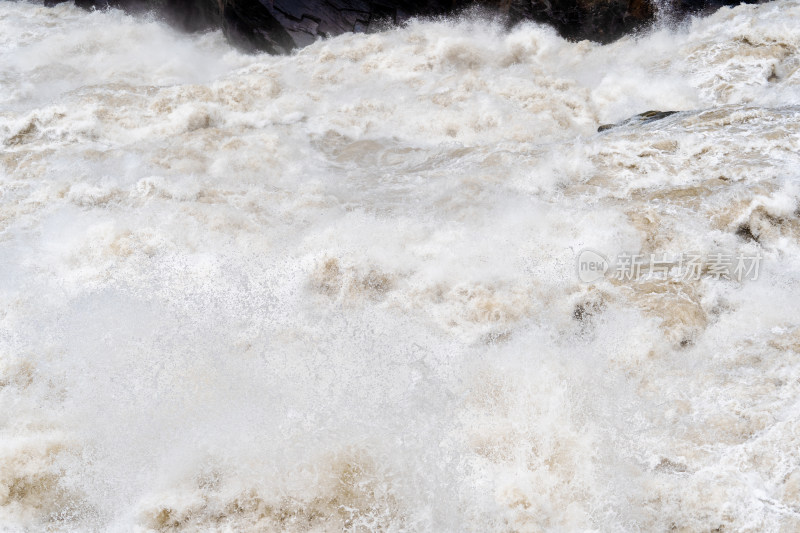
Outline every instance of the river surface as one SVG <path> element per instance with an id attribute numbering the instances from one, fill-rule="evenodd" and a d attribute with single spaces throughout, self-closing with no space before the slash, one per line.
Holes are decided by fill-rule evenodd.
<path id="1" fill-rule="evenodd" d="M 784 0 L 729 9 L 676 26 L 665 19 L 648 32 L 607 45 L 566 42 L 545 26 L 523 25 L 510 31 L 479 17 L 417 22 L 378 34 L 342 35 L 282 57 L 241 54 L 218 33 L 183 35 L 154 18 L 5 1 L 0 3 L 0 531 L 103 532 L 185 531 L 594 532 L 800 531 L 800 2 Z M 598 133 L 598 128 L 654 109 L 679 113 L 639 118 Z"/>

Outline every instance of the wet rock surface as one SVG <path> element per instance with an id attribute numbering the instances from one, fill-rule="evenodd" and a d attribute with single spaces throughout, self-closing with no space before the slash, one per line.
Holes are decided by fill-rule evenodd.
<path id="1" fill-rule="evenodd" d="M 286 52 L 292 49 L 305 46 L 320 38 L 329 37 L 349 32 L 373 32 L 390 25 L 399 24 L 414 16 L 432 16 L 445 14 L 467 2 L 441 0 L 427 1 L 403 0 L 378 3 L 367 0 L 277 0 L 262 3 L 258 0 L 223 0 L 220 4 L 223 28 L 227 36 L 240 46 L 273 52 Z"/>
<path id="2" fill-rule="evenodd" d="M 492 15 L 501 15 L 511 25 L 530 20 L 550 24 L 564 37 L 573 40 L 589 40 L 606 43 L 647 26 L 654 20 L 658 9 L 655 0 L 451 0 L 147 0 L 74 0 L 77 5 L 86 9 L 121 8 L 131 12 L 157 11 L 177 27 L 190 31 L 221 27 L 231 42 L 246 50 L 282 53 L 307 45 L 318 39 L 350 32 L 374 32 L 391 25 L 401 24 L 412 17 L 426 17 L 453 14 L 476 5 Z M 723 6 L 741 3 L 735 0 L 676 0 L 671 4 L 665 4 L 673 15 L 708 12 Z M 54 5 L 64 0 L 45 0 L 46 5 Z"/>
<path id="3" fill-rule="evenodd" d="M 653 110 L 638 114 L 630 118 L 615 124 L 604 124 L 599 127 L 597 131 L 602 132 L 615 128 L 626 126 L 648 124 L 666 118 L 679 112 L 675 111 L 658 111 Z"/>

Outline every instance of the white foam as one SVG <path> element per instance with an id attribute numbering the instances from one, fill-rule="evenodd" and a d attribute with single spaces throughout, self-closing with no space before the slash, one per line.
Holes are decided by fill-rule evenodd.
<path id="1" fill-rule="evenodd" d="M 605 46 L 567 42 L 545 27 L 527 24 L 507 32 L 491 20 L 419 21 L 376 35 L 342 35 L 284 57 L 240 54 L 216 32 L 193 36 L 178 34 L 157 20 L 131 17 L 115 10 L 87 13 L 64 3 L 50 10 L 33 4 L 0 2 L 0 264 L 0 521 L 7 530 L 299 530 L 476 531 L 796 530 L 800 493 L 797 446 L 798 268 L 799 33 L 800 3 L 782 1 L 728 9 L 678 28 L 664 27 Z M 586 247 L 607 255 L 725 251 L 764 257 L 758 280 L 719 280 L 580 283 L 574 257 Z M 653 109 L 681 111 L 655 122 L 596 132 L 597 127 Z"/>

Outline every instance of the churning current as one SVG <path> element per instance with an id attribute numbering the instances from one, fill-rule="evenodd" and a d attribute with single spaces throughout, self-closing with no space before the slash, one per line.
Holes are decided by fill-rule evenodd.
<path id="1" fill-rule="evenodd" d="M 710 531 L 793 532 L 800 526 L 800 2 L 785 0 L 728 9 L 678 25 L 665 24 L 608 45 L 566 42 L 547 27 L 529 24 L 509 30 L 481 17 L 424 21 L 376 34 L 342 35 L 282 57 L 240 54 L 217 32 L 186 36 L 149 17 L 0 1 L 0 531 L 229 531 L 546 532 Z"/>

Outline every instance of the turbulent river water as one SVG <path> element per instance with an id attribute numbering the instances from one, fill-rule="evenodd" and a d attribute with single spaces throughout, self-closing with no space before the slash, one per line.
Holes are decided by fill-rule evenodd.
<path id="1" fill-rule="evenodd" d="M 799 531 L 800 518 L 800 3 L 790 0 L 729 9 L 678 26 L 666 24 L 609 45 L 565 42 L 547 27 L 527 24 L 509 31 L 478 16 L 446 21 L 415 21 L 400 29 L 324 40 L 286 57 L 240 54 L 218 33 L 182 35 L 154 18 L 0 1 L 0 531 L 682 531 Z M 657 120 L 637 119 L 598 133 L 597 128 L 651 110 L 679 111 Z M 651 259 L 668 256 L 663 272 Z M 696 256 L 694 273 L 680 268 Z"/>

